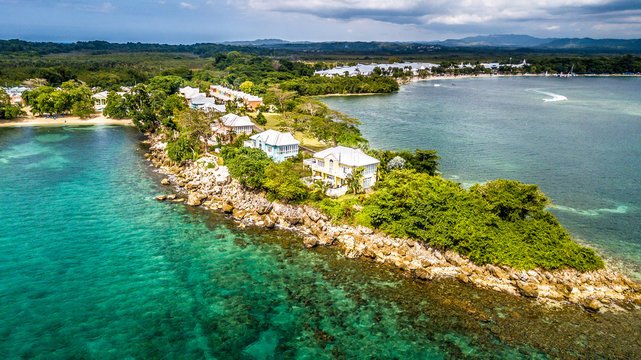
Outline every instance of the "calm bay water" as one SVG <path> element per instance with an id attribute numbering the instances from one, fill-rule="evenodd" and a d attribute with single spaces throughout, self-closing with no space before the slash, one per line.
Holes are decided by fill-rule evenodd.
<path id="1" fill-rule="evenodd" d="M 145 161 L 137 132 L 127 128 L 101 126 L 93 127 L 45 127 L 0 129 L 0 253 L 0 359 L 351 359 L 459 359 L 634 358 L 641 350 L 641 316 L 640 312 L 589 314 L 576 306 L 548 309 L 527 300 L 463 285 L 454 280 L 425 283 L 407 279 L 389 269 L 365 261 L 348 260 L 331 249 L 304 250 L 295 235 L 279 230 L 240 229 L 220 214 L 178 204 L 157 203 L 152 196 L 172 190 L 158 185 L 160 178 Z"/>
<path id="2" fill-rule="evenodd" d="M 321 99 L 331 107 L 356 117 L 362 122 L 361 131 L 374 148 L 393 149 L 435 148 L 441 157 L 441 168 L 444 177 L 461 183 L 465 186 L 499 178 L 506 178 L 538 184 L 556 206 L 551 210 L 579 241 L 593 246 L 614 265 L 641 280 L 641 78 L 566 78 L 516 77 L 512 78 L 490 78 L 425 81 L 403 86 L 398 94 L 374 96 L 332 97 Z M 567 101 L 546 101 L 564 97 Z"/>

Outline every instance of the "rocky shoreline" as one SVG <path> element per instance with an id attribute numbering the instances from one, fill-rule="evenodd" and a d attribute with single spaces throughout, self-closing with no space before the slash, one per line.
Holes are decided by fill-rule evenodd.
<path id="1" fill-rule="evenodd" d="M 580 304 L 591 312 L 603 309 L 618 310 L 641 304 L 641 287 L 615 271 L 606 269 L 583 273 L 571 269 L 550 271 L 540 270 L 521 271 L 507 266 L 486 265 L 480 266 L 453 252 L 439 250 L 413 240 L 394 238 L 365 227 L 334 224 L 327 216 L 311 206 L 267 201 L 264 193 L 247 190 L 237 181 L 231 178 L 226 167 L 217 165 L 216 156 L 204 156 L 196 162 L 189 162 L 180 166 L 171 163 L 166 154 L 162 136 L 150 136 L 146 141 L 150 146 L 150 152 L 144 156 L 168 178 L 163 180 L 163 185 L 175 185 L 185 196 L 161 195 L 155 198 L 161 201 L 185 202 L 191 206 L 201 206 L 227 213 L 242 227 L 253 225 L 269 228 L 278 227 L 292 230 L 300 234 L 305 247 L 332 246 L 344 253 L 347 258 L 359 258 L 383 264 L 397 269 L 421 281 L 428 281 L 447 277 L 456 278 L 462 282 L 483 288 L 531 298 L 546 304 L 554 305 L 566 302 Z"/>

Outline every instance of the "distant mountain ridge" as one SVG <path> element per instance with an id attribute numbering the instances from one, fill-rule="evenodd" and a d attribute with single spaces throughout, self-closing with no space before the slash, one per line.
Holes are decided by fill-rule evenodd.
<path id="1" fill-rule="evenodd" d="M 449 39 L 432 43 L 448 47 L 496 47 L 519 48 L 544 49 L 576 49 L 631 50 L 637 51 L 641 50 L 641 39 L 603 39 L 581 38 L 539 38 L 527 35 L 505 34 L 496 34 L 498 35 L 475 36 L 458 39 Z"/>

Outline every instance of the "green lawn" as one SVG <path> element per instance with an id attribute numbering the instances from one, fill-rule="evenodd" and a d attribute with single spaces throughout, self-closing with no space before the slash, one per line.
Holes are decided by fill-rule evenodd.
<path id="1" fill-rule="evenodd" d="M 314 151 L 319 151 L 327 148 L 328 146 L 322 143 L 313 137 L 309 135 L 299 132 L 293 135 L 295 139 L 301 141 L 300 145 L 310 149 Z M 280 131 L 280 127 L 278 125 L 281 121 L 281 115 L 279 114 L 263 113 L 267 121 L 267 125 L 258 125 L 265 130 L 270 129 Z"/>

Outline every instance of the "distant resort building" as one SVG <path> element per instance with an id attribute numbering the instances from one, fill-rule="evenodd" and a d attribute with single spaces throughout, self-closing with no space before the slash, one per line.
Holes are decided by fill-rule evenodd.
<path id="1" fill-rule="evenodd" d="M 287 158 L 294 157 L 298 154 L 300 141 L 296 140 L 290 133 L 282 133 L 271 129 L 251 136 L 250 139 L 244 142 L 244 146 L 250 148 L 259 149 L 266 153 L 268 157 L 272 159 L 276 162 L 281 162 L 286 160 Z"/>
<path id="2" fill-rule="evenodd" d="M 363 189 L 371 188 L 376 182 L 376 176 L 379 160 L 366 154 L 361 150 L 342 146 L 338 146 L 323 150 L 314 154 L 313 158 L 304 160 L 304 164 L 312 169 L 312 180 L 319 180 L 324 181 L 333 186 L 340 187 L 346 185 L 346 180 L 352 172 L 356 169 L 362 168 L 362 176 L 361 185 Z"/>
<path id="3" fill-rule="evenodd" d="M 220 122 L 211 125 L 211 129 L 216 133 L 222 135 L 227 135 L 231 133 L 236 135 L 240 134 L 244 134 L 249 135 L 255 130 L 257 130 L 257 128 L 251 121 L 248 116 L 239 116 L 235 114 L 230 113 L 222 117 Z"/>
<path id="4" fill-rule="evenodd" d="M 22 97 L 22 93 L 28 90 L 29 90 L 29 88 L 21 86 L 22 87 L 11 87 L 1 88 L 9 95 L 10 99 L 10 103 L 13 105 L 20 105 L 24 106 L 25 102 L 23 98 Z"/>
<path id="5" fill-rule="evenodd" d="M 231 89 L 218 85 L 210 85 L 210 95 L 224 103 L 224 102 L 237 100 L 241 102 L 245 105 L 251 110 L 254 110 L 258 107 L 263 105 L 263 101 L 261 97 L 255 96 L 244 92 Z"/>
<path id="6" fill-rule="evenodd" d="M 378 68 L 382 70 L 384 74 L 391 74 L 394 69 L 399 69 L 403 71 L 411 71 L 414 76 L 419 75 L 419 71 L 426 71 L 432 74 L 432 69 L 440 66 L 439 64 L 427 63 L 405 62 L 406 63 L 383 64 L 372 63 L 370 64 L 359 64 L 352 66 L 343 66 L 325 70 L 317 71 L 313 74 L 327 77 L 342 76 L 352 76 L 363 75 L 368 76 L 374 74 L 374 69 Z M 529 64 L 524 60 L 518 64 L 501 64 L 497 62 L 478 64 L 486 69 L 497 70 L 502 66 L 521 68 Z M 459 65 L 455 65 L 449 68 L 457 68 L 461 69 L 468 68 L 474 68 L 476 65 L 461 62 Z"/>
<path id="7" fill-rule="evenodd" d="M 212 97 L 207 97 L 207 93 L 202 93 L 199 89 L 187 86 L 179 89 L 180 94 L 187 99 L 188 104 L 190 108 L 197 109 L 205 111 L 213 111 L 222 113 L 226 111 L 225 105 L 217 104 L 216 99 Z"/>
<path id="8" fill-rule="evenodd" d="M 373 63 L 369 64 L 358 64 L 354 66 L 345 66 L 333 68 L 332 69 L 316 71 L 314 74 L 327 77 L 342 76 L 346 75 L 349 76 L 365 75 L 367 76 L 372 74 L 377 67 L 385 71 L 389 71 L 395 68 L 405 71 L 410 69 L 414 75 L 418 75 L 419 70 L 424 70 L 431 71 L 432 68 L 440 66 L 438 64 L 426 63 L 404 62 L 406 63 L 382 64 Z"/>

